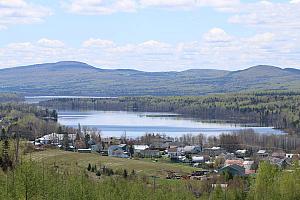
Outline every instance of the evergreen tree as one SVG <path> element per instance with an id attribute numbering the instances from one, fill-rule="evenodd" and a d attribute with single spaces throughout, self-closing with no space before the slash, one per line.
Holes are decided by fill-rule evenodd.
<path id="1" fill-rule="evenodd" d="M 63 137 L 63 146 L 65 150 L 68 150 L 69 148 L 69 137 L 67 132 L 64 132 Z"/>
<path id="2" fill-rule="evenodd" d="M 128 173 L 126 169 L 124 169 L 123 173 L 123 177 L 126 178 L 128 177 Z"/>
<path id="3" fill-rule="evenodd" d="M 91 171 L 91 167 L 92 169 L 90 162 L 87 168 L 88 171 Z"/>
<path id="4" fill-rule="evenodd" d="M 90 146 L 89 143 L 90 139 L 90 135 L 89 134 L 85 134 L 84 141 L 87 148 L 91 147 Z"/>
<path id="5" fill-rule="evenodd" d="M 0 159 L 0 164 L 3 171 L 6 171 L 10 168 L 12 168 L 12 159 L 11 161 L 8 151 L 9 153 L 9 143 L 8 139 L 6 135 L 5 129 L 3 129 L 2 132 L 3 138 L 2 155 Z"/>

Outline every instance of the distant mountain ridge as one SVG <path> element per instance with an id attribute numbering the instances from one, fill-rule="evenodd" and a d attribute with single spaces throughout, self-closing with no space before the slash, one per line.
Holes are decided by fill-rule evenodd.
<path id="1" fill-rule="evenodd" d="M 289 89 L 296 90 L 300 90 L 300 70 L 292 68 L 287 68 L 283 69 L 278 67 L 265 65 L 254 66 L 244 70 L 232 71 L 208 69 L 192 69 L 184 71 L 156 72 L 147 72 L 129 69 L 106 69 L 96 68 L 85 63 L 72 61 L 63 61 L 63 62 L 39 64 L 12 68 L 0 69 L 0 92 L 17 92 L 26 95 L 77 95 L 108 96 L 134 96 L 149 95 L 162 96 L 185 95 L 203 95 L 213 93 L 240 92 L 254 90 L 284 90 Z"/>

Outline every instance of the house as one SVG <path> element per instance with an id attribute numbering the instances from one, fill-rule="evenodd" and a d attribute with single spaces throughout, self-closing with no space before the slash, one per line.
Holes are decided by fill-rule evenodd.
<path id="1" fill-rule="evenodd" d="M 183 146 L 182 153 L 186 154 L 184 155 L 190 154 L 197 154 L 201 152 L 202 151 L 202 147 L 200 146 L 185 146 L 184 148 Z"/>
<path id="2" fill-rule="evenodd" d="M 268 157 L 269 154 L 268 153 L 266 150 L 259 150 L 256 154 L 257 156 L 261 158 Z"/>
<path id="3" fill-rule="evenodd" d="M 236 165 L 243 166 L 243 160 L 241 159 L 237 159 L 235 160 L 225 160 L 224 166 Z"/>
<path id="4" fill-rule="evenodd" d="M 167 149 L 168 147 L 169 149 L 169 143 L 165 142 L 155 142 L 151 144 L 150 144 L 149 148 L 153 150 L 160 150 L 162 151 Z"/>
<path id="5" fill-rule="evenodd" d="M 134 153 L 137 154 L 141 152 L 141 151 L 149 148 L 149 146 L 147 145 L 133 145 Z"/>
<path id="6" fill-rule="evenodd" d="M 277 152 L 273 152 L 271 156 L 276 158 L 280 158 L 281 159 L 286 158 L 286 156 L 285 152 L 279 151 Z"/>
<path id="7" fill-rule="evenodd" d="M 215 157 L 218 158 L 223 158 L 225 160 L 234 160 L 238 158 L 232 153 L 222 153 L 219 155 Z"/>
<path id="8" fill-rule="evenodd" d="M 247 170 L 251 170 L 253 165 L 254 165 L 254 161 L 250 160 L 245 160 L 243 163 L 243 165 L 246 171 Z"/>
<path id="9" fill-rule="evenodd" d="M 247 175 L 245 173 L 245 168 L 239 165 L 233 164 L 234 165 L 225 166 L 217 171 L 219 172 L 217 173 L 221 174 L 226 173 L 226 172 L 232 175 L 233 176 L 243 176 Z"/>
<path id="10" fill-rule="evenodd" d="M 195 163 L 204 163 L 209 160 L 209 157 L 207 156 L 192 156 L 192 162 Z"/>
<path id="11" fill-rule="evenodd" d="M 95 145 L 91 145 L 91 148 L 92 152 L 96 152 L 100 153 L 100 152 L 103 148 L 101 144 L 93 144 Z"/>
<path id="12" fill-rule="evenodd" d="M 34 141 L 41 144 L 54 144 L 58 145 L 59 144 L 63 141 L 64 135 L 65 134 L 50 133 L 52 134 L 44 135 L 44 136 L 39 138 Z M 74 134 L 68 134 L 68 137 L 69 141 L 73 142 L 76 137 L 76 135 Z"/>
<path id="13" fill-rule="evenodd" d="M 237 150 L 235 153 L 236 157 L 241 158 L 245 158 L 246 157 L 248 152 L 247 151 L 246 149 L 241 149 L 243 150 Z"/>
<path id="14" fill-rule="evenodd" d="M 125 158 L 129 158 L 128 148 L 126 144 L 121 144 L 119 145 L 111 145 L 108 149 L 108 156 L 116 157 Z"/>
<path id="15" fill-rule="evenodd" d="M 141 156 L 145 158 L 156 158 L 160 157 L 160 152 L 159 150 L 145 149 L 146 150 L 141 150 L 140 153 Z"/>
<path id="16" fill-rule="evenodd" d="M 59 142 L 63 140 L 63 134 L 62 134 L 50 133 L 52 134 L 44 135 L 44 136 L 39 138 L 35 140 L 36 143 L 45 144 L 59 144 Z"/>
<path id="17" fill-rule="evenodd" d="M 294 158 L 292 157 L 296 154 L 286 154 L 286 158 Z"/>
<path id="18" fill-rule="evenodd" d="M 273 157 L 269 157 L 265 159 L 266 161 L 273 165 L 275 165 L 279 167 L 280 168 L 284 168 L 290 164 L 287 162 L 287 158 L 279 158 Z"/>
<path id="19" fill-rule="evenodd" d="M 105 137 L 107 138 L 102 138 L 102 142 L 105 144 L 110 145 L 120 145 L 121 143 L 121 139 L 120 138 L 112 137 Z"/>
<path id="20" fill-rule="evenodd" d="M 182 155 L 180 149 L 181 148 L 169 148 L 167 152 L 168 152 L 168 157 L 172 159 L 174 159 L 179 158 L 177 157 Z"/>
<path id="21" fill-rule="evenodd" d="M 203 155 L 207 155 L 211 157 L 214 157 L 224 153 L 225 155 L 226 151 L 226 150 L 220 147 L 214 147 L 210 148 L 204 148 L 202 152 Z"/>
<path id="22" fill-rule="evenodd" d="M 299 159 L 299 154 L 286 154 L 286 158 L 293 159 Z"/>

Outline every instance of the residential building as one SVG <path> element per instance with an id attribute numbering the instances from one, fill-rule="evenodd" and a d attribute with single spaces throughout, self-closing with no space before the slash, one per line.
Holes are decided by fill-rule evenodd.
<path id="1" fill-rule="evenodd" d="M 149 148 L 149 146 L 147 145 L 133 145 L 134 153 L 137 154 L 141 152 L 141 151 Z"/>
<path id="2" fill-rule="evenodd" d="M 223 153 L 225 154 L 226 152 L 226 150 L 220 147 L 213 147 L 211 148 L 204 148 L 202 152 L 203 155 L 207 155 L 211 157 L 214 157 L 219 155 Z"/>
<path id="3" fill-rule="evenodd" d="M 129 158 L 128 147 L 126 144 L 121 144 L 119 145 L 111 145 L 108 149 L 108 156 L 118 157 L 123 158 Z"/>
<path id="4" fill-rule="evenodd" d="M 244 176 L 246 175 L 245 170 L 245 168 L 239 165 L 234 164 L 232 165 L 224 166 L 224 167 L 218 170 L 218 172 L 219 174 L 224 173 L 226 172 L 231 174 L 233 176 Z"/>
<path id="5" fill-rule="evenodd" d="M 141 156 L 147 158 L 157 158 L 161 156 L 160 153 L 160 151 L 159 150 L 145 149 L 146 150 L 141 150 L 140 153 Z"/>

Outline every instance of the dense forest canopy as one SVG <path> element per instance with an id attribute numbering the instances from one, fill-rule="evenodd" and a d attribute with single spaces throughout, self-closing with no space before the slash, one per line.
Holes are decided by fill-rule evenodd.
<path id="1" fill-rule="evenodd" d="M 255 123 L 261 126 L 273 126 L 277 128 L 284 129 L 292 133 L 296 133 L 300 127 L 300 92 L 272 91 L 269 92 L 238 93 L 232 94 L 223 94 L 203 96 L 180 96 L 158 97 L 149 96 L 137 97 L 126 97 L 99 99 L 85 98 L 87 99 L 57 99 L 41 102 L 40 105 L 53 108 L 62 109 L 81 109 L 129 111 L 167 112 L 177 113 L 190 116 L 198 117 L 204 119 L 210 119 L 232 121 L 243 123 Z"/>
<path id="2" fill-rule="evenodd" d="M 19 102 L 24 101 L 24 96 L 20 95 L 21 94 L 11 93 L 0 93 L 0 103 L 7 102 Z"/>
<path id="3" fill-rule="evenodd" d="M 106 96 L 110 97 L 125 96 L 141 96 L 145 95 L 160 96 L 205 95 L 215 93 L 241 92 L 245 91 L 262 90 L 299 90 L 300 80 L 300 70 L 288 68 L 284 69 L 272 66 L 267 66 L 263 65 L 251 67 L 247 69 L 235 71 L 218 70 L 210 69 L 194 69 L 182 71 L 152 72 L 148 72 L 129 69 L 102 69 L 94 67 L 84 63 L 76 62 L 60 62 L 54 63 L 41 64 L 19 67 L 4 69 L 0 69 L 0 86 L 0 92 L 19 92 L 28 96 L 35 95 L 63 95 Z"/>
<path id="4" fill-rule="evenodd" d="M 19 133 L 19 137 L 31 140 L 49 133 L 56 132 L 58 127 L 57 120 L 57 112 L 54 110 L 43 109 L 34 105 L 30 105 L 25 103 L 0 103 L 0 124 L 1 130 L 0 132 L 2 135 L 4 131 L 7 132 L 8 136 L 12 137 L 14 133 Z"/>

